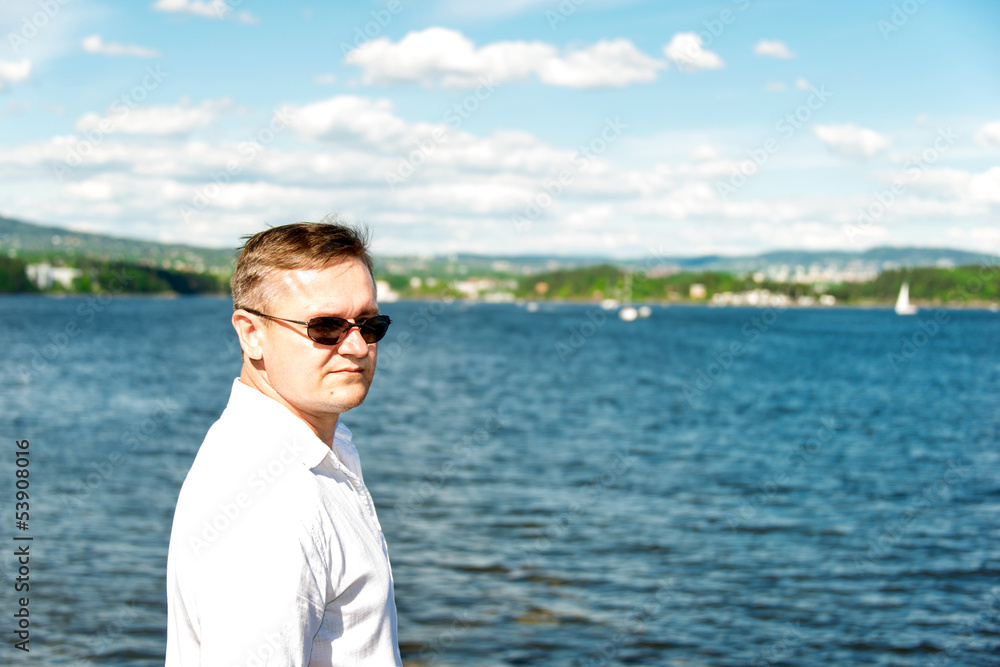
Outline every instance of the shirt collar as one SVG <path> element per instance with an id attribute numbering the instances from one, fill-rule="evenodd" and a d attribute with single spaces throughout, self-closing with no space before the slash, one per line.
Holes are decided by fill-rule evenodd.
<path id="1" fill-rule="evenodd" d="M 236 377 L 226 410 L 250 421 L 260 422 L 264 418 L 270 426 L 280 428 L 292 442 L 300 460 L 306 467 L 312 469 L 318 466 L 329 456 L 334 464 L 361 479 L 359 460 L 356 449 L 353 444 L 351 431 L 338 419 L 332 449 L 319 439 L 306 422 L 292 413 L 285 406 L 251 386 L 245 384 Z"/>

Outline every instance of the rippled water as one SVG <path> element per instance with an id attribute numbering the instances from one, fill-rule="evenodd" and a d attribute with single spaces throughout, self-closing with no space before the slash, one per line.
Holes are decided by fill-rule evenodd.
<path id="1" fill-rule="evenodd" d="M 509 305 L 398 303 L 383 308 L 394 320 L 368 401 L 344 418 L 355 436 L 390 549 L 395 577 L 402 654 L 410 665 L 1000 665 L 1000 314 L 973 311 L 927 312 L 905 319 L 883 310 L 655 309 L 651 319 L 625 324 L 588 306 L 544 306 L 535 314 Z M 116 299 L 111 302 L 0 297 L 0 322 L 4 508 L 11 507 L 14 439 L 30 439 L 32 487 L 31 654 L 2 649 L 20 664 L 162 665 L 165 628 L 164 570 L 170 521 L 177 491 L 206 430 L 222 410 L 240 364 L 225 299 Z M 7 547 L 2 560 L 4 628 L 10 628 L 13 569 Z M 9 545 L 14 528 L 7 518 L 2 539 Z"/>

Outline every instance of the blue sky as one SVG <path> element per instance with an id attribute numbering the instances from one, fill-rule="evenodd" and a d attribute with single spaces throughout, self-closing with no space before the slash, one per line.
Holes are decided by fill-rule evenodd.
<path id="1" fill-rule="evenodd" d="M 264 2 L 260 0 L 153 0 L 142 2 L 75 0 L 8 0 L 0 11 L 0 213 L 20 219 L 118 235 L 223 247 L 270 225 L 338 214 L 372 227 L 379 253 L 602 254 L 612 256 L 742 254 L 782 248 L 863 249 L 879 245 L 943 246 L 1000 253 L 1000 7 L 996 2 L 921 0 L 834 3 L 728 0 L 713 3 L 594 0 L 469 2 L 392 0 L 354 3 Z"/>

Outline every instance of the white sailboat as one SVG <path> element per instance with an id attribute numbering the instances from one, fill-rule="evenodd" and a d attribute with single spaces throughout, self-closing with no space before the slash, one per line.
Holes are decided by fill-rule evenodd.
<path id="1" fill-rule="evenodd" d="M 903 281 L 895 306 L 895 312 L 899 315 L 913 315 L 918 312 L 918 308 L 909 302 L 909 289 L 908 282 Z"/>
<path id="2" fill-rule="evenodd" d="M 626 271 L 624 277 L 624 285 L 622 299 L 625 305 L 619 310 L 618 315 L 619 319 L 626 322 L 630 322 L 635 321 L 638 317 L 638 310 L 631 304 L 632 282 L 632 276 L 631 271 Z"/>

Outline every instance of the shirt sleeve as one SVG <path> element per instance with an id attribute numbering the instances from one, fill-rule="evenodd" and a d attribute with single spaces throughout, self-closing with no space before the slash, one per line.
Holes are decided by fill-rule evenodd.
<path id="1" fill-rule="evenodd" d="M 201 664 L 216 666 L 244 665 L 304 667 L 309 664 L 313 639 L 321 626 L 329 590 L 332 564 L 320 539 L 314 534 L 309 518 L 307 488 L 301 488 L 285 480 L 275 481 L 266 493 L 253 497 L 248 507 L 221 506 L 221 512 L 209 513 L 214 519 L 208 525 L 218 527 L 216 536 L 189 565 L 195 579 L 196 621 Z"/>

